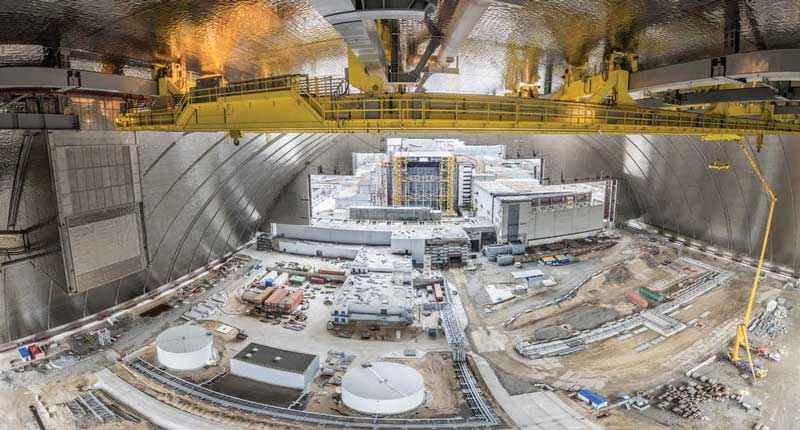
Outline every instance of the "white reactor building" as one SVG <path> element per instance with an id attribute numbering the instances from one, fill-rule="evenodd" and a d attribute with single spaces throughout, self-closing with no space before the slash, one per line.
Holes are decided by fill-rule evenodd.
<path id="1" fill-rule="evenodd" d="M 419 372 L 412 368 L 401 364 L 386 362 L 376 362 L 363 366 L 352 366 L 344 375 L 341 386 L 341 397 L 344 404 L 349 408 L 360 413 L 372 415 L 391 415 L 400 414 L 412 411 L 419 407 L 425 401 L 425 392 L 423 379 Z"/>

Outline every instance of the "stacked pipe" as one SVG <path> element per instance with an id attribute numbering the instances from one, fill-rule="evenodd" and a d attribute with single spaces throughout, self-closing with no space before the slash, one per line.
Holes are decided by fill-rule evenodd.
<path id="1" fill-rule="evenodd" d="M 709 400 L 722 401 L 732 397 L 730 389 L 726 384 L 719 383 L 704 376 L 699 378 L 699 382 L 691 381 L 680 386 L 668 385 L 662 394 L 657 397 L 658 402 L 656 406 L 661 409 L 668 410 L 686 419 L 703 419 L 704 415 L 701 409 L 702 404 Z"/>

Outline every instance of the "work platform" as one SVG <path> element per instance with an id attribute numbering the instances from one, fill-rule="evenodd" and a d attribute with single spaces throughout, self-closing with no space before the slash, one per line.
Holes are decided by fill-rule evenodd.
<path id="1" fill-rule="evenodd" d="M 782 134 L 800 134 L 800 124 L 770 120 L 750 119 L 652 109 L 513 97 L 424 93 L 403 94 L 395 93 L 375 95 L 349 94 L 347 81 L 330 77 L 312 78 L 305 75 L 292 75 L 241 82 L 222 87 L 194 90 L 181 97 L 161 102 L 161 106 L 132 109 L 116 119 L 118 130 L 209 131 L 229 130 L 234 131 L 342 133 L 360 132 L 459 133 L 522 133 L 555 134 L 562 133 L 659 134 L 705 135 L 733 133 L 741 135 Z"/>

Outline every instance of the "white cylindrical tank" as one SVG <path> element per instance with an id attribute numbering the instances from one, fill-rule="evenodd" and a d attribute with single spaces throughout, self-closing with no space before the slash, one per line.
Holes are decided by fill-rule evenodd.
<path id="1" fill-rule="evenodd" d="M 344 375 L 341 386 L 341 398 L 345 405 L 355 411 L 371 415 L 390 415 L 399 414 L 411 411 L 417 408 L 424 402 L 425 396 L 424 381 L 419 372 L 412 368 L 401 364 L 386 362 L 373 362 L 369 367 L 353 366 Z"/>
<path id="2" fill-rule="evenodd" d="M 213 358 L 213 336 L 211 332 L 204 328 L 192 325 L 182 325 L 169 328 L 156 337 L 156 349 L 158 362 L 169 369 L 181 371 L 198 369 L 208 364 Z"/>

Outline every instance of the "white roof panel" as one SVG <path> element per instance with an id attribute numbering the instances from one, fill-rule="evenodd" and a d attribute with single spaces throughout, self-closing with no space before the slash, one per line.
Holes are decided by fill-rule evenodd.
<path id="1" fill-rule="evenodd" d="M 420 373 L 411 367 L 396 363 L 386 362 L 373 362 L 370 367 L 352 366 L 346 373 L 342 382 L 342 389 L 348 391 L 352 394 L 361 398 L 378 400 L 401 399 L 415 394 L 424 389 L 424 382 Z"/>
<path id="2" fill-rule="evenodd" d="M 213 339 L 212 333 L 206 329 L 198 326 L 186 324 L 169 328 L 157 336 L 156 340 L 156 344 L 158 348 L 166 352 L 175 353 L 188 353 L 200 350 L 212 343 Z"/>

